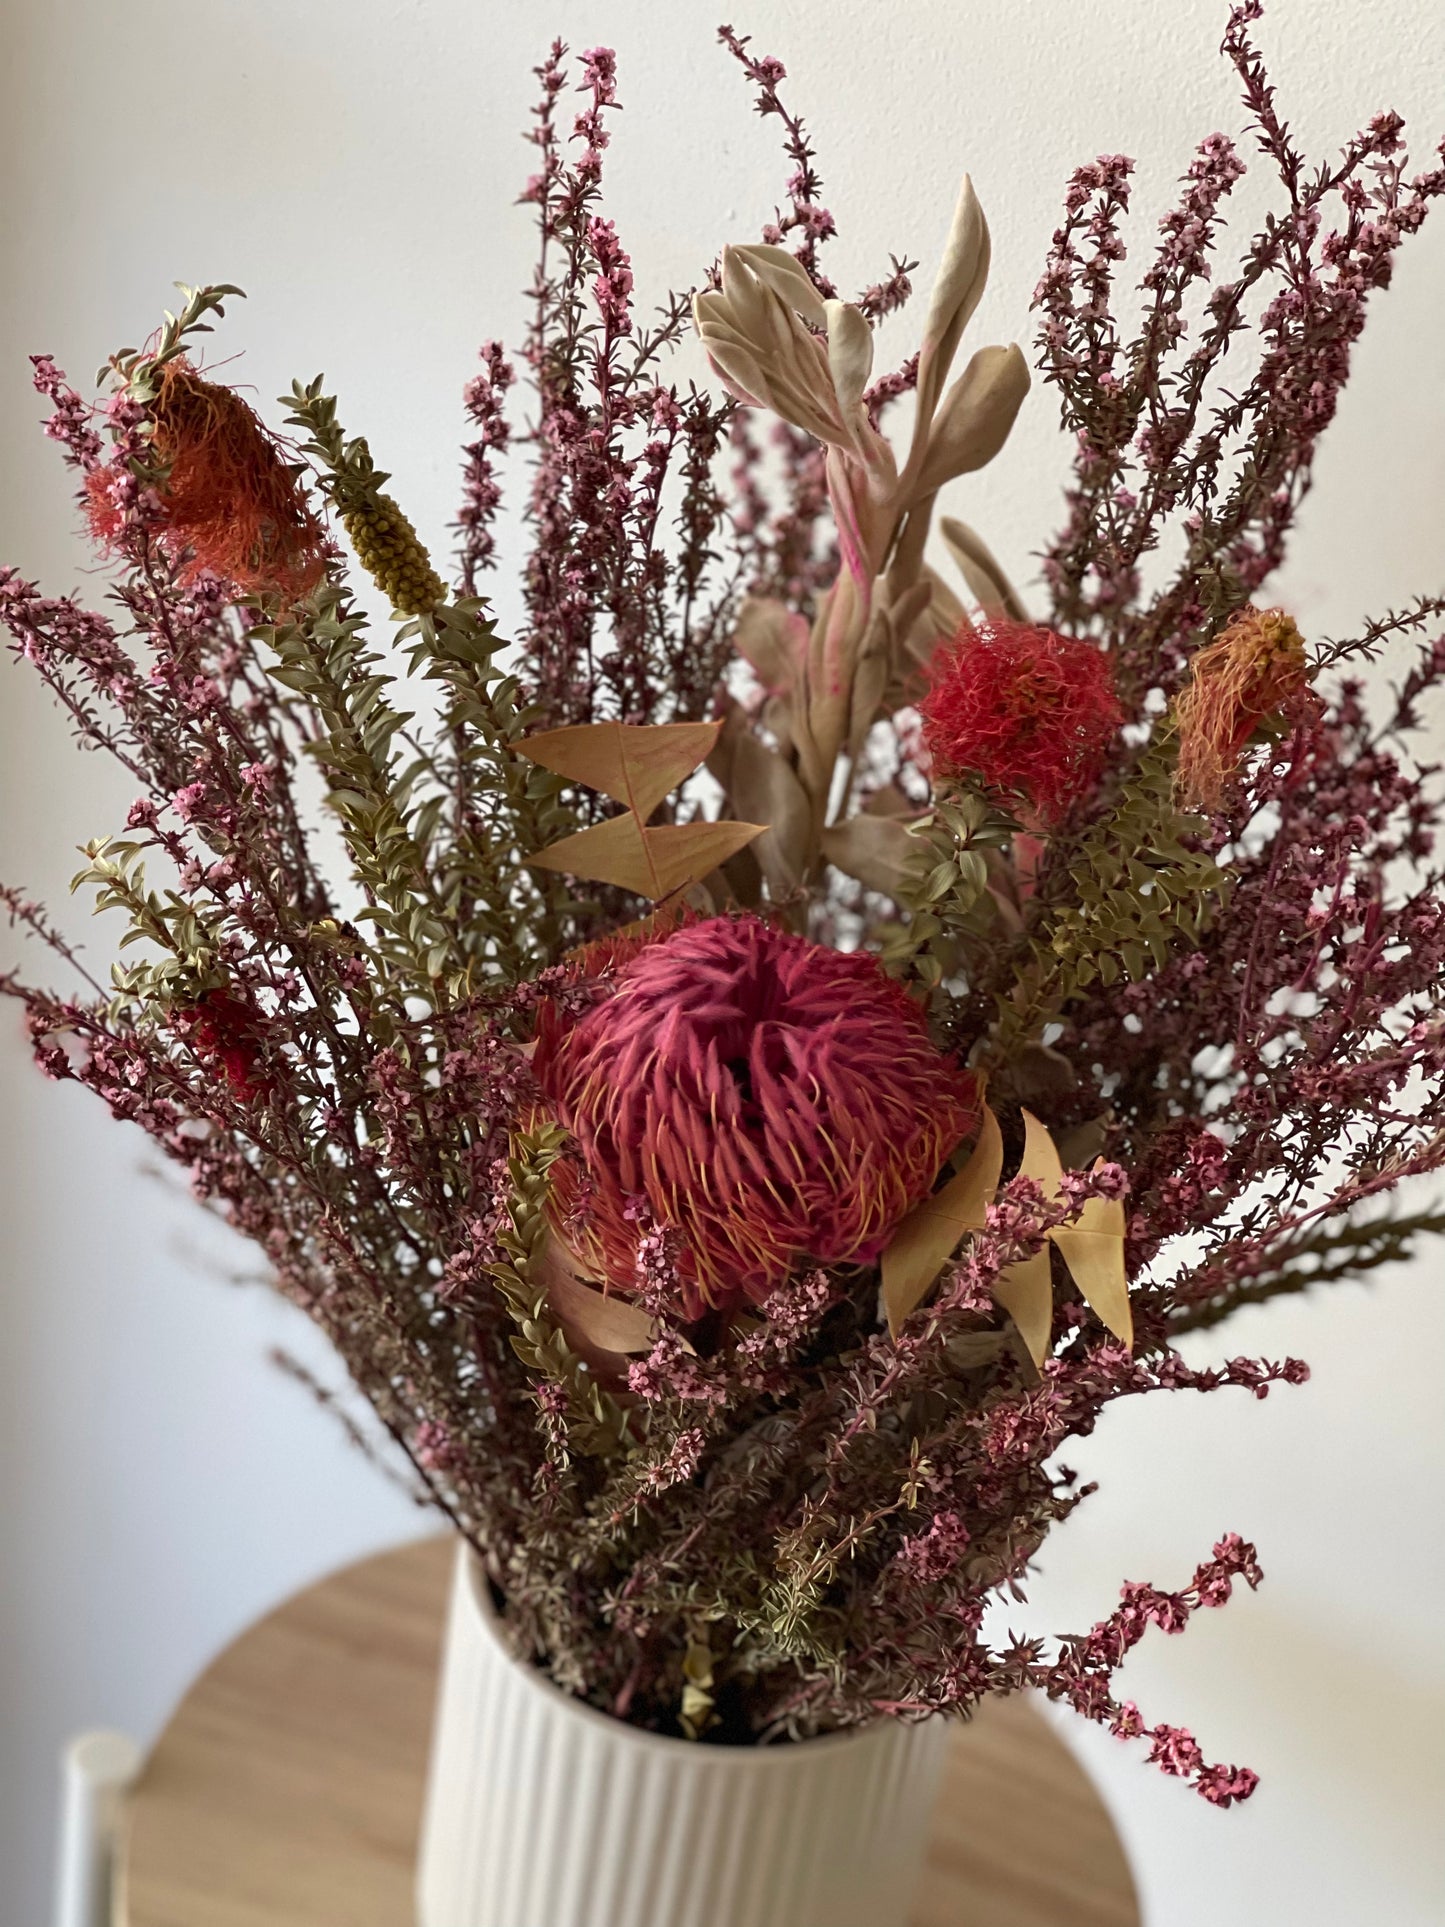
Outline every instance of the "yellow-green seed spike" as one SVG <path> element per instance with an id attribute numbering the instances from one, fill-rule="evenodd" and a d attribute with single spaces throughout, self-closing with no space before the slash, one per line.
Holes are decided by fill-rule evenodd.
<path id="1" fill-rule="evenodd" d="M 341 511 L 341 519 L 361 565 L 398 613 L 414 616 L 430 613 L 446 596 L 446 587 L 431 565 L 429 554 L 406 515 L 390 495 L 378 493 Z"/>

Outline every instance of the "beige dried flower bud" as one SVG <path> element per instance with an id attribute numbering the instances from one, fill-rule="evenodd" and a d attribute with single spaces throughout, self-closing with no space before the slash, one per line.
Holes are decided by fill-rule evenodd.
<path id="1" fill-rule="evenodd" d="M 716 372 L 736 398 L 769 409 L 826 444 L 846 450 L 865 462 L 876 457 L 878 439 L 868 424 L 862 400 L 872 362 L 871 331 L 860 309 L 838 301 L 824 301 L 801 265 L 782 248 L 760 244 L 723 249 L 720 288 L 694 297 L 694 318 L 702 343 Z"/>

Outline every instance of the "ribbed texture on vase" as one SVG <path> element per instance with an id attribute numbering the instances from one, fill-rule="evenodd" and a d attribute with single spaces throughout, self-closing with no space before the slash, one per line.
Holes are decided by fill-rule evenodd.
<path id="1" fill-rule="evenodd" d="M 418 1880 L 419 1927 L 905 1927 L 949 1735 L 942 1720 L 915 1727 L 890 1722 L 853 1735 L 764 1749 L 711 1748 L 643 1734 L 570 1699 L 505 1652 L 481 1593 L 466 1547 L 459 1548 L 439 1696 Z"/>

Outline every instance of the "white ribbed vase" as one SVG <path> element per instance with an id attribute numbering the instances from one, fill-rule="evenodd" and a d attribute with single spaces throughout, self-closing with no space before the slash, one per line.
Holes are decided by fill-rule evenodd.
<path id="1" fill-rule="evenodd" d="M 462 1545 L 456 1567 L 437 1711 L 418 1877 L 419 1927 L 905 1927 L 950 1731 L 942 1719 L 911 1726 L 889 1721 L 864 1731 L 759 1749 L 699 1746 L 642 1732 L 568 1697 L 506 1650 L 477 1564 Z"/>

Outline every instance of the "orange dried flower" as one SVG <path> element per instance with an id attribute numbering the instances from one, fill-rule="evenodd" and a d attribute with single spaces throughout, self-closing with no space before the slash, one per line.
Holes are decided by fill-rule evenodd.
<path id="1" fill-rule="evenodd" d="M 310 505 L 297 468 L 254 410 L 232 389 L 204 378 L 185 358 L 176 357 L 156 371 L 156 394 L 148 405 L 156 467 L 163 472 L 157 484 L 162 542 L 177 559 L 184 559 L 183 580 L 209 572 L 247 593 L 277 592 L 293 597 L 309 592 L 321 577 L 326 549 L 326 532 Z M 100 541 L 113 541 L 119 531 L 104 468 L 93 473 L 88 484 L 91 529 Z"/>
<path id="2" fill-rule="evenodd" d="M 1251 739 L 1261 727 L 1300 719 L 1318 708 L 1310 688 L 1304 642 L 1292 618 L 1281 609 L 1259 610 L 1251 606 L 1240 611 L 1214 641 L 1199 651 L 1193 659 L 1191 680 L 1175 701 L 1174 713 L 1180 741 L 1174 793 L 1185 808 L 1217 809 Z"/>

